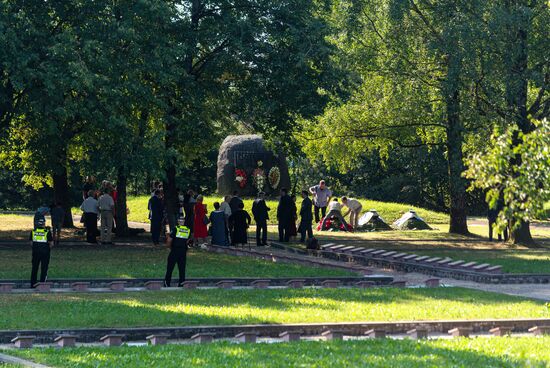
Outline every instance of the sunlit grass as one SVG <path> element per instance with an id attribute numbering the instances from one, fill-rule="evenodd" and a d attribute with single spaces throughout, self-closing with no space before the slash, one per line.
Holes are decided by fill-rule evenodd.
<path id="1" fill-rule="evenodd" d="M 60 278 L 160 278 L 164 277 L 168 252 L 167 247 L 123 246 L 112 247 L 106 246 L 82 246 L 82 247 L 54 248 L 52 252 L 49 271 L 49 279 Z M 301 265 L 260 260 L 242 256 L 233 256 L 217 254 L 194 249 L 188 252 L 186 275 L 190 277 L 254 277 L 355 276 L 355 274 L 344 270 L 310 267 Z M 25 279 L 30 277 L 31 248 L 29 244 L 16 247 L 0 247 L 0 279 Z"/>
<path id="2" fill-rule="evenodd" d="M 550 318 L 550 311 L 543 302 L 516 297 L 458 288 L 418 289 L 375 288 L 371 289 L 308 289 L 228 290 L 213 289 L 109 294 L 70 294 L 0 295 L 0 329 L 16 329 L 96 327 L 178 326 L 193 325 L 225 325 L 229 324 L 385 321 L 502 318 Z"/>
<path id="3" fill-rule="evenodd" d="M 204 345 L 179 345 L 107 348 L 101 347 L 85 347 L 66 349 L 57 349 L 53 348 L 13 351 L 9 352 L 42 363 L 63 367 L 122 367 L 140 368 L 159 367 L 172 368 L 186 366 L 229 367 L 366 367 L 394 367 L 398 368 L 429 367 L 493 367 L 497 368 L 516 367 L 546 367 L 550 365 L 550 337 L 538 338 L 531 337 L 525 338 L 503 337 L 505 338 L 464 338 L 448 340 L 425 340 L 421 341 L 381 339 L 346 341 L 307 341 L 272 344 L 234 344 L 227 342 L 220 342 Z"/>

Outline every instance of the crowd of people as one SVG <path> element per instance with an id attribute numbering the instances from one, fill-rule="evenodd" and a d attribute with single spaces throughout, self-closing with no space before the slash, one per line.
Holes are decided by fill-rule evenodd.
<path id="1" fill-rule="evenodd" d="M 96 244 L 98 234 L 102 244 L 112 244 L 112 235 L 116 222 L 116 212 L 117 192 L 116 188 L 112 182 L 106 180 L 102 181 L 101 186 L 96 188 L 94 176 L 88 176 L 84 184 L 82 193 L 83 201 L 80 207 L 82 214 L 80 222 L 86 227 L 86 241 L 91 244 Z M 99 230 L 97 226 L 99 220 L 100 224 Z"/>

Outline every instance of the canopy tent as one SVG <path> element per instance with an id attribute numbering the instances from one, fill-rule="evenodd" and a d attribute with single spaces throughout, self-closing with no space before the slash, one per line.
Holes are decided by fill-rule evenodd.
<path id="1" fill-rule="evenodd" d="M 401 218 L 397 220 L 393 223 L 393 227 L 400 230 L 431 230 L 431 228 L 425 221 L 425 220 L 418 216 L 414 210 L 410 210 L 401 217 Z"/>
<path id="2" fill-rule="evenodd" d="M 378 231 L 393 230 L 386 222 L 378 213 L 375 209 L 371 209 L 360 217 L 358 221 L 358 225 L 357 230 L 366 231 Z"/>

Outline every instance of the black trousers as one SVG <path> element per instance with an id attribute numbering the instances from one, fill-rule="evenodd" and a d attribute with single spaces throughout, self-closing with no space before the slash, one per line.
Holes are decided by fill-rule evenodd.
<path id="1" fill-rule="evenodd" d="M 320 219 L 319 214 L 319 210 L 321 210 L 322 217 L 324 218 L 326 215 L 326 211 L 327 207 L 326 206 L 322 207 L 314 206 L 314 210 L 315 218 L 316 223 L 319 223 Z"/>
<path id="2" fill-rule="evenodd" d="M 300 242 L 304 242 L 306 238 L 306 232 L 309 239 L 313 238 L 313 233 L 311 221 L 302 221 L 299 226 L 299 231 L 301 235 Z"/>
<path id="3" fill-rule="evenodd" d="M 279 221 L 278 227 L 279 237 L 279 241 L 282 242 L 289 242 L 290 238 L 291 228 L 291 221 L 289 220 L 287 221 Z"/>
<path id="4" fill-rule="evenodd" d="M 160 236 L 162 224 L 162 218 L 156 219 L 158 218 L 152 218 L 151 221 L 150 229 L 152 237 L 152 240 L 154 244 L 158 244 L 160 241 Z"/>
<path id="5" fill-rule="evenodd" d="M 267 243 L 267 222 L 268 221 L 265 220 L 261 221 L 257 221 L 256 224 L 256 240 L 257 246 L 266 245 Z"/>
<path id="6" fill-rule="evenodd" d="M 89 213 L 89 212 L 84 214 L 84 222 L 86 229 L 86 241 L 89 243 L 96 243 L 98 239 L 96 239 L 98 231 L 97 227 L 97 223 L 98 217 L 96 213 Z"/>
<path id="7" fill-rule="evenodd" d="M 33 247 L 32 254 L 32 260 L 31 283 L 31 289 L 37 282 L 37 277 L 39 265 L 41 269 L 40 282 L 46 282 L 50 258 L 50 250 L 49 245 L 45 244 L 45 245 L 38 247 Z"/>
<path id="8" fill-rule="evenodd" d="M 167 268 L 165 278 L 165 286 L 170 286 L 173 271 L 176 264 L 178 265 L 179 277 L 178 287 L 185 281 L 186 257 L 187 249 L 183 248 L 172 248 L 168 256 L 167 263 Z"/>
<path id="9" fill-rule="evenodd" d="M 496 220 L 490 219 L 488 219 L 489 227 L 489 240 L 492 241 L 493 239 L 493 224 L 496 223 Z M 498 238 L 498 241 L 503 241 L 501 240 L 507 241 L 508 239 L 508 232 L 506 227 L 503 232 L 504 233 L 499 233 L 497 234 Z"/>

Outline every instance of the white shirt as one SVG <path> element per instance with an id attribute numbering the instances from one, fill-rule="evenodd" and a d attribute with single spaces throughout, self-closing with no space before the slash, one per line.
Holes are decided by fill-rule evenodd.
<path id="1" fill-rule="evenodd" d="M 329 212 L 332 211 L 337 211 L 341 212 L 342 207 L 340 203 L 336 201 L 332 201 L 328 204 L 328 208 Z"/>
<path id="2" fill-rule="evenodd" d="M 99 210 L 98 206 L 98 202 L 95 198 L 91 197 L 87 197 L 83 202 L 80 208 L 85 213 L 93 213 L 98 214 Z"/>
<path id="3" fill-rule="evenodd" d="M 361 203 L 357 200 L 352 198 L 348 198 L 345 205 L 347 207 L 351 210 L 353 211 L 357 211 L 361 209 L 362 207 Z"/>
<path id="4" fill-rule="evenodd" d="M 226 217 L 227 217 L 231 216 L 232 212 L 229 203 L 225 201 L 223 201 L 220 205 L 220 211 L 222 211 L 224 212 Z"/>

